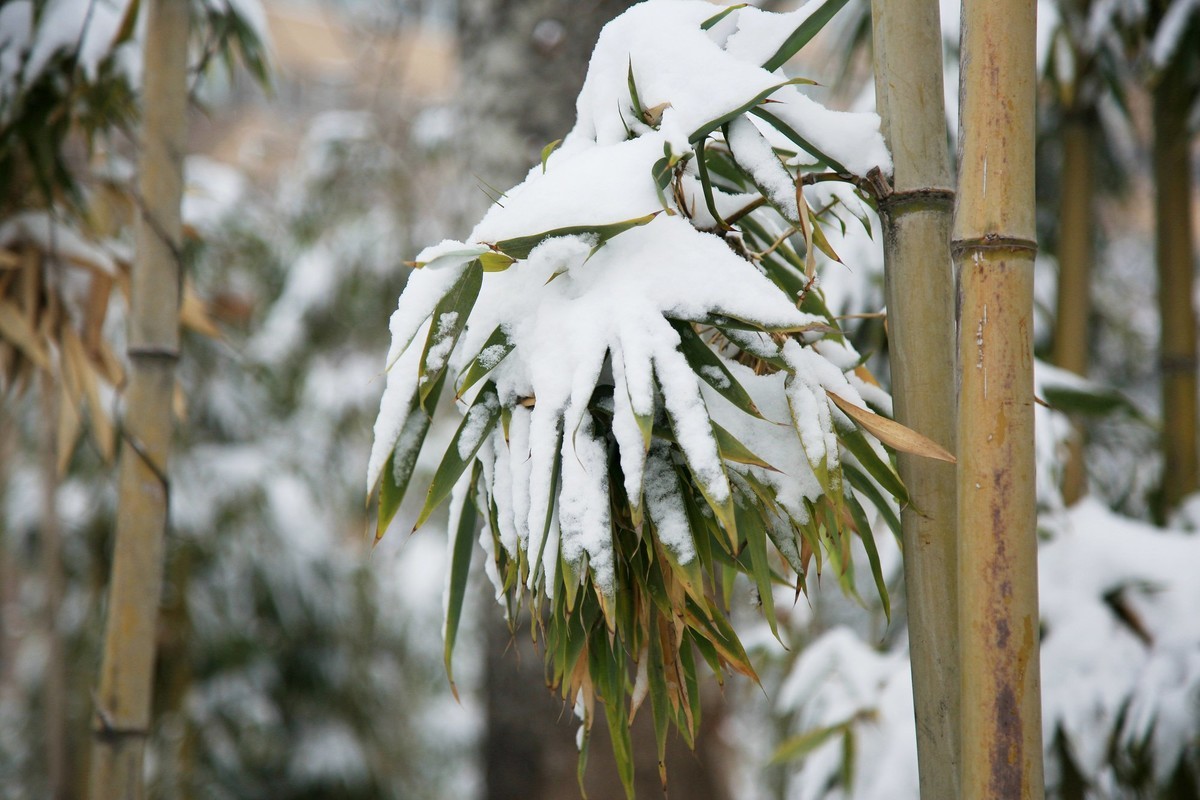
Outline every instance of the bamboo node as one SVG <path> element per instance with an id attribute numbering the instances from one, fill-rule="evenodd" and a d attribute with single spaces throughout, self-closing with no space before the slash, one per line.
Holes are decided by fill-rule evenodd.
<path id="1" fill-rule="evenodd" d="M 138 726 L 121 726 L 114 723 L 111 715 L 99 702 L 95 702 L 95 723 L 92 730 L 93 739 L 107 743 L 114 743 L 127 739 L 139 739 L 149 738 L 149 728 Z"/>
<path id="2" fill-rule="evenodd" d="M 1196 355 L 1186 355 L 1178 354 L 1172 355 L 1164 354 L 1159 357 L 1159 368 L 1161 373 L 1168 374 L 1192 374 L 1196 373 L 1200 362 Z"/>
<path id="3" fill-rule="evenodd" d="M 988 233 L 981 237 L 957 239 L 952 242 L 952 253 L 956 259 L 972 251 L 1007 251 L 1015 253 L 1025 253 L 1036 254 L 1038 247 L 1036 241 L 1017 237 L 1013 237 L 992 233 Z"/>
<path id="4" fill-rule="evenodd" d="M 131 359 L 140 358 L 163 359 L 178 360 L 180 356 L 179 349 L 175 347 L 156 345 L 131 345 L 126 349 L 127 354 Z"/>

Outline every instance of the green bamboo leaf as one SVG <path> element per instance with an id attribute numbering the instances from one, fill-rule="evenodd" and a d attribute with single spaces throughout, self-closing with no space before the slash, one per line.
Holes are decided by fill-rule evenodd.
<path id="1" fill-rule="evenodd" d="M 551 479 L 545 519 L 540 544 L 535 562 L 530 566 L 534 570 L 535 578 L 542 571 L 543 559 L 546 545 L 552 524 L 561 477 L 562 464 L 563 422 L 559 419 L 557 427 L 557 435 L 554 450 L 554 460 L 551 473 Z"/>
<path id="2" fill-rule="evenodd" d="M 855 457 L 870 476 L 886 491 L 896 498 L 902 508 L 911 502 L 907 490 L 890 460 L 884 461 L 870 445 L 862 432 L 857 430 L 839 433 L 838 437 L 840 442 Z"/>
<path id="3" fill-rule="evenodd" d="M 491 251 L 482 254 L 477 258 L 484 272 L 501 272 L 506 270 L 517 260 L 512 257 L 503 253 Z"/>
<path id="4" fill-rule="evenodd" d="M 701 25 L 702 30 L 708 30 L 716 25 L 729 14 L 747 6 L 747 3 L 738 3 L 727 7 L 718 13 L 704 21 Z"/>
<path id="5" fill-rule="evenodd" d="M 799 147 L 814 157 L 821 163 L 834 172 L 841 173 L 849 173 L 848 169 L 840 162 L 826 154 L 801 135 L 797 131 L 774 114 L 762 107 L 752 107 L 749 112 L 764 120 Z"/>
<path id="6" fill-rule="evenodd" d="M 704 198 L 708 212 L 716 222 L 718 228 L 727 231 L 731 229 L 721 216 L 716 206 L 713 186 L 707 163 L 706 146 L 708 140 L 706 136 L 698 141 L 695 146 L 697 168 Z"/>
<path id="7" fill-rule="evenodd" d="M 809 211 L 809 216 L 811 224 L 810 228 L 815 246 L 825 255 L 830 259 L 839 263 L 844 263 L 831 246 L 822 228 L 813 214 Z"/>
<path id="8" fill-rule="evenodd" d="M 381 539 L 401 506 L 413 473 L 420 450 L 430 427 L 430 418 L 417 407 L 415 396 L 411 403 L 410 410 L 395 447 L 384 468 L 382 473 L 376 533 L 375 539 L 376 543 Z M 441 386 L 436 387 L 440 394 Z"/>
<path id="9" fill-rule="evenodd" d="M 864 509 L 853 495 L 846 495 L 846 502 L 856 526 L 866 554 L 885 614 L 886 619 L 890 624 L 890 600 L 874 536 Z"/>
<path id="10" fill-rule="evenodd" d="M 659 768 L 660 780 L 665 790 L 666 780 L 665 757 L 666 736 L 671 716 L 668 685 L 666 679 L 665 659 L 666 655 L 662 646 L 661 629 L 655 614 L 651 612 L 650 629 L 648 633 L 649 645 L 648 666 L 649 688 L 653 718 Z"/>
<path id="11" fill-rule="evenodd" d="M 500 414 L 500 405 L 494 384 L 487 383 L 470 408 L 450 442 L 433 478 L 424 504 L 413 530 L 422 526 L 433 512 L 450 494 L 455 484 L 472 461 L 487 436 L 495 426 Z"/>
<path id="12" fill-rule="evenodd" d="M 693 741 L 699 733 L 701 724 L 701 704 L 698 677 L 692 648 L 685 643 L 679 650 L 679 660 L 686 690 L 689 709 L 688 718 L 689 724 L 689 732 Z"/>
<path id="13" fill-rule="evenodd" d="M 544 147 L 541 152 L 541 158 L 542 172 L 545 173 L 547 166 L 548 160 L 551 155 L 561 144 L 563 139 L 559 138 L 551 142 Z"/>
<path id="14" fill-rule="evenodd" d="M 464 600 L 473 544 L 477 527 L 477 509 L 472 496 L 478 483 L 482 465 L 477 461 L 473 469 L 468 490 L 464 498 L 464 503 L 455 532 L 451 556 L 449 586 L 444 631 L 444 665 L 454 698 L 458 700 L 457 690 L 453 679 L 452 658 Z"/>
<path id="15" fill-rule="evenodd" d="M 703 139 L 729 121 L 748 112 L 752 112 L 772 94 L 782 88 L 790 85 L 811 84 L 811 80 L 800 78 L 793 78 L 774 85 L 764 90 L 744 104 L 704 124 L 689 136 L 689 142 L 694 144 Z"/>
<path id="16" fill-rule="evenodd" d="M 776 749 L 768 763 L 772 765 L 803 758 L 810 754 L 826 742 L 848 729 L 850 723 L 848 721 L 832 725 L 814 729 L 786 740 Z"/>
<path id="17" fill-rule="evenodd" d="M 778 627 L 774 607 L 771 573 L 766 544 L 767 539 L 765 527 L 753 514 L 750 508 L 736 504 L 735 511 L 738 521 L 738 530 L 746 539 L 750 556 L 751 572 L 762 606 L 762 610 L 773 636 L 779 641 Z"/>
<path id="18" fill-rule="evenodd" d="M 776 52 L 763 64 L 763 68 L 772 73 L 788 61 L 814 37 L 847 2 L 847 0 L 827 0 L 824 4 L 803 20 L 797 28 L 793 31 Z"/>
<path id="19" fill-rule="evenodd" d="M 631 99 L 633 109 L 639 121 L 644 121 L 645 115 L 645 111 L 638 93 L 634 77 L 631 57 L 630 57 L 627 76 L 627 84 Z"/>
<path id="20" fill-rule="evenodd" d="M 460 398 L 476 383 L 484 377 L 511 353 L 515 346 L 501 326 L 498 326 L 488 338 L 480 351 L 460 373 L 456 393 L 456 399 Z M 507 432 L 507 423 L 504 428 Z"/>
<path id="21" fill-rule="evenodd" d="M 723 359 L 706 344 L 690 323 L 671 319 L 671 324 L 681 338 L 680 349 L 695 373 L 710 386 L 734 405 L 746 413 L 761 419 L 763 417 L 750 395 L 740 384 L 726 365 Z"/>
<path id="22" fill-rule="evenodd" d="M 516 259 L 526 259 L 534 248 L 548 239 L 565 236 L 581 235 L 597 237 L 597 247 L 619 234 L 636 227 L 647 224 L 661 213 L 657 211 L 643 216 L 608 224 L 571 226 L 552 230 L 541 233 L 499 241 L 494 247 L 501 252 Z"/>
<path id="23" fill-rule="evenodd" d="M 856 493 L 861 494 L 869 501 L 870 505 L 878 511 L 894 534 L 898 542 L 902 540 L 901 524 L 900 519 L 873 481 L 863 472 L 852 464 L 843 463 L 843 471 L 849 483 Z"/>
<path id="24" fill-rule="evenodd" d="M 478 297 L 482 285 L 483 267 L 476 259 L 467 268 L 459 279 L 437 305 L 432 315 L 430 327 L 420 362 L 419 403 L 425 414 L 432 416 L 436 400 L 432 391 L 441 381 L 451 354 L 466 324 L 470 313 Z"/>
<path id="25" fill-rule="evenodd" d="M 726 460 L 759 467 L 774 472 L 780 471 L 751 451 L 727 430 L 715 422 L 711 422 L 715 438 L 717 442 L 719 455 Z"/>

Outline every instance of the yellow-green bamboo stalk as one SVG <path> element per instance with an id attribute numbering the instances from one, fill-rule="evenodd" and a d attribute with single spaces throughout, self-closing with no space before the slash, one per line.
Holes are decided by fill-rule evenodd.
<path id="1" fill-rule="evenodd" d="M 1088 324 L 1091 311 L 1090 292 L 1091 269 L 1094 256 L 1092 199 L 1094 191 L 1093 154 L 1094 131 L 1096 120 L 1094 114 L 1075 112 L 1068 115 L 1062 128 L 1063 168 L 1061 186 L 1058 259 L 1059 274 L 1053 357 L 1055 365 L 1081 376 L 1087 376 L 1089 344 Z M 1083 429 L 1077 422 L 1072 433 L 1062 481 L 1062 498 L 1070 506 L 1086 493 L 1086 473 L 1083 460 Z"/>
<path id="2" fill-rule="evenodd" d="M 60 388 L 48 371 L 40 374 L 40 385 L 42 393 L 41 512 L 40 538 L 44 594 L 44 619 L 46 642 L 46 665 L 43 676 L 43 713 L 47 792 L 50 800 L 64 800 L 72 795 L 68 748 L 66 663 L 63 638 L 58 625 L 64 590 L 64 569 L 62 559 L 62 534 L 57 503 L 60 480 L 58 465 L 58 403 L 70 401 L 60 395 Z"/>
<path id="3" fill-rule="evenodd" d="M 884 228 L 889 343 L 896 419 L 954 452 L 956 431 L 954 284 L 950 248 L 952 193 L 946 141 L 941 35 L 937 0 L 873 0 L 872 12 L 877 104 L 894 165 L 890 186 L 884 186 L 879 206 Z M 954 800 L 958 799 L 959 727 L 959 656 L 957 624 L 956 485 L 953 465 L 901 453 L 898 467 L 914 503 L 902 513 L 906 600 L 912 668 L 921 794 L 923 800 Z"/>
<path id="4" fill-rule="evenodd" d="M 143 795 L 143 755 L 151 721 L 151 702 L 167 508 L 167 464 L 173 425 L 171 410 L 179 343 L 178 315 L 181 279 L 178 257 L 181 235 L 180 207 L 186 119 L 188 0 L 149 0 L 145 35 L 143 113 L 138 183 L 141 206 L 137 229 L 137 257 L 132 276 L 132 305 L 129 326 L 130 383 L 126 398 L 120 463 L 118 516 L 108 603 L 105 647 L 96 701 L 90 792 L 91 800 L 139 800 Z"/>
<path id="5" fill-rule="evenodd" d="M 966 800 L 1040 800 L 1044 795 L 1041 730 L 1033 424 L 1032 281 L 1035 252 L 1034 160 L 1036 76 L 1034 0 L 964 0 L 962 13 L 959 178 L 954 228 L 954 256 L 960 279 L 958 477 L 960 643 L 962 659 L 962 796 Z"/>
<path id="6" fill-rule="evenodd" d="M 1164 471 L 1161 508 L 1165 514 L 1175 508 L 1183 498 L 1200 486 L 1197 450 L 1197 321 L 1194 301 L 1190 142 L 1187 120 L 1192 94 L 1187 82 L 1185 59 L 1179 56 L 1166 69 L 1153 94 L 1156 241 L 1162 333 L 1160 352 L 1162 382 Z"/>

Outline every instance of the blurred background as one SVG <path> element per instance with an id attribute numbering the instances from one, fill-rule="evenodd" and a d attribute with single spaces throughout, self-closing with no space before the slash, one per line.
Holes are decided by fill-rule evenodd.
<path id="1" fill-rule="evenodd" d="M 600 27 L 631 4 L 613 0 L 193 0 L 192 97 L 184 206 L 187 275 L 164 589 L 149 764 L 151 798 L 577 798 L 575 717 L 550 691 L 527 629 L 511 632 L 480 573 L 456 653 L 457 702 L 443 673 L 441 632 L 445 537 L 441 520 L 410 536 L 415 508 L 402 513 L 377 548 L 363 483 L 388 342 L 387 322 L 415 253 L 445 238 L 464 238 L 482 212 L 574 124 L 574 100 Z M 1038 331 L 1039 387 L 1055 410 L 1039 409 L 1039 491 L 1051 591 L 1045 652 L 1050 790 L 1060 797 L 1200 797 L 1200 633 L 1187 618 L 1199 592 L 1178 564 L 1200 564 L 1190 533 L 1200 522 L 1194 475 L 1173 486 L 1161 444 L 1190 435 L 1159 408 L 1163 374 L 1195 373 L 1195 315 L 1176 346 L 1166 340 L 1155 291 L 1162 235 L 1183 238 L 1184 306 L 1193 307 L 1197 96 L 1200 79 L 1200 2 L 1048 0 L 1038 3 L 1040 60 Z M 0 786 L 0 799 L 82 797 L 115 513 L 114 428 L 122 383 L 140 65 L 136 5 L 124 0 L 0 0 Z M 761 666 L 762 688 L 735 681 L 707 689 L 704 730 L 694 753 L 675 740 L 668 759 L 672 795 L 685 798 L 915 798 L 915 756 L 902 601 L 893 617 L 813 581 L 809 598 L 781 597 L 787 649 L 763 630 L 749 585 L 740 590 L 743 641 Z M 852 0 L 790 72 L 820 81 L 811 93 L 835 108 L 873 108 L 868 3 Z M 872 314 L 883 309 L 881 247 L 862 231 L 843 231 L 835 244 L 846 264 L 826 264 L 822 286 L 836 314 Z M 943 2 L 950 153 L 957 127 L 956 6 Z M 600 733 L 587 764 L 588 796 L 600 800 L 623 796 Z M 887 378 L 885 325 L 873 317 L 849 328 L 876 375 Z M 651 731 L 639 747 L 638 796 L 661 795 Z M 903 597 L 895 543 L 882 554 L 896 597 Z M 1155 213 L 1156 190 L 1174 178 L 1169 213 Z M 1087 557 L 1094 581 L 1060 579 Z M 1080 542 L 1070 534 L 1092 527 L 1120 536 Z M 440 453 L 453 430 L 435 431 L 425 453 Z M 1177 160 L 1153 176 L 1168 147 Z"/>

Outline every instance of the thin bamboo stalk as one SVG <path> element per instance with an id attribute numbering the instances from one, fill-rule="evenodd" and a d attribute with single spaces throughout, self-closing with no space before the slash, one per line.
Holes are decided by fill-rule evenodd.
<path id="1" fill-rule="evenodd" d="M 1089 344 L 1088 324 L 1091 312 L 1090 287 L 1092 264 L 1094 257 L 1092 200 L 1094 192 L 1094 143 L 1096 119 L 1094 114 L 1077 112 L 1068 116 L 1062 129 L 1063 163 L 1059 224 L 1058 268 L 1059 274 L 1053 357 L 1055 365 L 1082 376 L 1087 376 Z M 1062 481 L 1063 500 L 1070 506 L 1086 493 L 1086 473 L 1083 460 L 1083 429 L 1075 422 Z"/>
<path id="2" fill-rule="evenodd" d="M 1162 372 L 1163 436 L 1164 466 L 1161 509 L 1165 517 L 1182 499 L 1200 486 L 1200 460 L 1197 455 L 1197 320 L 1194 302 L 1192 215 L 1190 137 L 1187 122 L 1191 96 L 1184 58 L 1177 58 L 1164 72 L 1153 94 L 1156 243 L 1159 279 L 1159 301 L 1162 329 L 1160 364 Z"/>
<path id="3" fill-rule="evenodd" d="M 178 318 L 181 278 L 178 256 L 181 239 L 180 207 L 186 118 L 188 7 L 187 0 L 150 0 L 145 33 L 143 115 L 139 187 L 142 210 L 137 227 L 137 259 L 133 271 L 128 353 L 131 365 L 120 461 L 119 500 L 104 653 L 96 702 L 90 795 L 93 800 L 138 800 L 144 796 L 142 759 L 151 722 L 151 702 L 167 508 L 167 464 L 173 425 L 171 406 L 179 344 Z"/>
<path id="4" fill-rule="evenodd" d="M 958 475 L 960 645 L 962 649 L 962 797 L 966 800 L 1040 800 L 1044 795 L 1041 730 L 1033 422 L 1032 289 L 1035 252 L 1034 163 L 1036 77 L 1034 0 L 963 0 L 958 202 L 954 222 L 954 254 L 960 281 Z"/>
<path id="5" fill-rule="evenodd" d="M 954 286 L 950 247 L 952 192 L 946 140 L 941 35 L 937 0 L 873 0 L 872 11 L 877 103 L 894 166 L 889 194 L 881 199 L 887 291 L 889 348 L 896 419 L 954 452 L 956 433 Z M 898 467 L 914 503 L 902 513 L 906 603 L 912 667 L 921 795 L 924 800 L 957 800 L 960 708 L 957 621 L 956 487 L 954 466 L 901 453 Z"/>
<path id="6" fill-rule="evenodd" d="M 64 656 L 64 644 L 59 625 L 64 589 L 64 569 L 62 559 L 62 533 L 58 509 L 58 492 L 60 481 L 58 466 L 58 403 L 70 401 L 60 395 L 60 388 L 48 371 L 40 374 L 40 387 L 42 392 L 41 445 L 41 528 L 40 535 L 42 570 L 44 590 L 44 623 L 47 646 L 43 685 L 43 710 L 47 789 L 50 800 L 64 800 L 71 796 L 70 781 L 71 772 L 68 755 L 66 660 Z"/>

